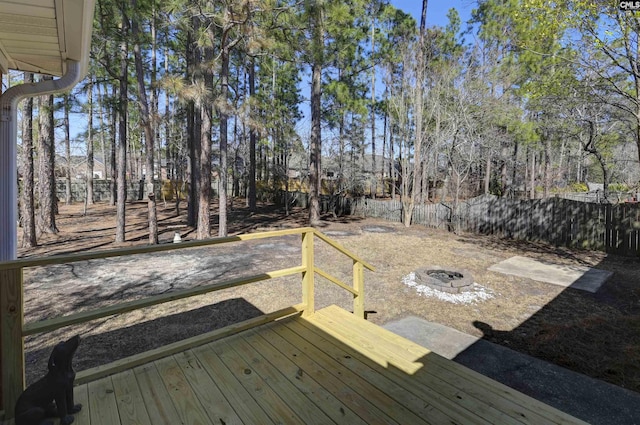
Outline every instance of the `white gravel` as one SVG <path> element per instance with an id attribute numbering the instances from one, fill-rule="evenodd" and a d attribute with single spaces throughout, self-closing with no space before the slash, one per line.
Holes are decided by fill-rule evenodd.
<path id="1" fill-rule="evenodd" d="M 467 291 L 455 294 L 439 291 L 427 286 L 416 283 L 415 278 L 415 273 L 412 272 L 402 278 L 402 283 L 409 287 L 414 288 L 419 295 L 429 297 L 434 297 L 440 300 L 456 304 L 475 304 L 480 301 L 485 301 L 495 297 L 494 292 L 490 289 L 482 286 L 477 283 L 473 283 Z"/>

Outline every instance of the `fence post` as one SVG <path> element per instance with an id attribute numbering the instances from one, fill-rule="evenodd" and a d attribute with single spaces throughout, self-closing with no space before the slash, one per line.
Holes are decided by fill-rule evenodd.
<path id="1" fill-rule="evenodd" d="M 0 368 L 2 375 L 0 382 L 0 389 L 2 404 L 5 414 L 5 419 L 13 418 L 14 408 L 17 399 L 23 390 L 25 381 L 24 374 L 24 348 L 22 335 L 23 317 L 23 276 L 21 268 L 0 270 Z"/>
<path id="2" fill-rule="evenodd" d="M 314 232 L 313 230 L 307 231 L 302 234 L 302 266 L 306 268 L 302 275 L 302 292 L 303 304 L 306 304 L 302 316 L 310 316 L 315 312 L 314 306 L 314 246 L 313 242 L 314 236 Z"/>
<path id="3" fill-rule="evenodd" d="M 364 271 L 363 264 L 355 259 L 353 265 L 353 287 L 357 294 L 358 295 L 354 295 L 354 304 L 353 308 L 354 314 L 358 317 L 365 318 L 364 293 Z"/>

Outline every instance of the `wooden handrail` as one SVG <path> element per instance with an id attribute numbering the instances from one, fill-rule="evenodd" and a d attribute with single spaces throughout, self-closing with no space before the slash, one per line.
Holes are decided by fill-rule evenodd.
<path id="1" fill-rule="evenodd" d="M 29 323 L 23 326 L 23 336 L 26 336 L 58 329 L 75 324 L 87 322 L 96 319 L 129 312 L 143 308 L 194 296 L 204 294 L 234 287 L 266 280 L 300 273 L 306 269 L 301 266 L 288 268 L 251 276 L 232 279 L 218 283 L 191 288 L 149 297 L 133 301 L 121 303 L 99 309 L 87 311 L 37 322 Z"/>
<path id="2" fill-rule="evenodd" d="M 350 251 L 335 241 L 334 241 L 319 231 L 314 229 L 315 235 L 328 244 L 353 260 L 358 262 L 362 264 L 366 268 L 371 271 L 375 271 L 375 267 L 366 262 Z"/>
<path id="3" fill-rule="evenodd" d="M 364 318 L 364 268 L 374 271 L 374 267 L 314 228 L 299 228 L 248 234 L 203 240 L 139 247 L 124 248 L 83 253 L 59 255 L 43 258 L 28 258 L 0 263 L 0 311 L 4 312 L 0 324 L 0 349 L 2 364 L 1 388 L 3 410 L 11 416 L 11 410 L 5 406 L 13 406 L 24 385 L 24 337 L 100 318 L 129 312 L 146 307 L 242 285 L 300 273 L 302 277 L 302 303 L 285 309 L 221 329 L 205 336 L 195 337 L 125 359 L 78 374 L 82 380 L 93 379 L 185 349 L 212 337 L 220 337 L 297 312 L 307 315 L 314 313 L 314 277 L 316 273 L 351 293 L 354 298 L 354 314 Z M 23 315 L 23 268 L 62 264 L 84 261 L 210 246 L 234 242 L 279 237 L 289 235 L 302 235 L 302 258 L 301 265 L 289 268 L 182 290 L 46 320 L 24 324 Z M 330 274 L 314 265 L 314 235 L 353 261 L 353 288 Z"/>
<path id="4" fill-rule="evenodd" d="M 243 234 L 234 236 L 214 238 L 202 240 L 189 241 L 178 243 L 170 243 L 137 247 L 94 251 L 92 252 L 58 255 L 48 257 L 30 258 L 0 262 L 0 270 L 70 263 L 82 261 L 132 255 L 152 253 L 182 249 L 218 245 L 232 242 L 262 239 L 283 236 L 300 234 L 315 230 L 309 227 L 304 228 L 288 229 L 273 231 Z"/>
<path id="5" fill-rule="evenodd" d="M 326 279 L 340 287 L 346 290 L 356 296 L 360 294 L 357 291 L 329 273 L 317 267 L 314 267 L 314 271 L 321 276 Z"/>

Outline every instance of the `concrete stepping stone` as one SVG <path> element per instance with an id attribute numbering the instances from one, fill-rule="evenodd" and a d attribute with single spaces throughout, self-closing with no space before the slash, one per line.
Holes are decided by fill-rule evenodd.
<path id="1" fill-rule="evenodd" d="M 505 274 L 532 279 L 533 280 L 594 293 L 602 286 L 613 273 L 609 271 L 584 266 L 556 264 L 537 260 L 530 258 L 519 256 L 515 256 L 491 266 L 488 270 Z"/>

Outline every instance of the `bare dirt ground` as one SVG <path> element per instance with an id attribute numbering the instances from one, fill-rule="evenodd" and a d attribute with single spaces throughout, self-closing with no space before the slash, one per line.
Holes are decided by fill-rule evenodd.
<path id="1" fill-rule="evenodd" d="M 575 251 L 546 245 L 470 235 L 458 235 L 421 226 L 406 228 L 401 224 L 352 217 L 340 218 L 325 217 L 321 230 L 376 267 L 376 272 L 365 272 L 367 319 L 378 324 L 412 315 L 437 322 L 640 393 L 640 261 L 636 258 L 618 257 L 599 252 Z M 25 270 L 25 322 L 31 322 L 190 287 L 300 264 L 300 242 L 297 236 L 208 247 L 36 268 Z M 301 302 L 300 277 L 291 276 L 176 301 L 26 339 L 27 381 L 31 382 L 45 372 L 47 358 L 53 343 L 79 332 L 84 339 L 77 355 L 78 370 L 85 369 Z M 92 205 L 84 216 L 83 205 L 60 206 L 57 235 L 41 235 L 38 248 L 19 251 L 19 257 L 43 256 L 146 244 L 146 202 L 127 205 L 127 243 L 115 245 L 115 208 L 105 204 Z M 595 294 L 487 271 L 488 267 L 516 254 L 557 263 L 591 266 L 615 272 L 605 285 Z M 493 298 L 458 304 L 419 294 L 402 280 L 418 268 L 430 265 L 453 266 L 471 270 L 475 279 Z M 306 225 L 306 211 L 296 209 L 288 216 L 274 206 L 263 206 L 253 215 L 238 200 L 229 218 L 230 235 Z M 195 231 L 186 225 L 185 214 L 176 215 L 171 205 L 159 204 L 160 242 L 169 243 L 178 231 L 184 240 L 194 239 Z M 324 243 L 316 241 L 316 263 L 347 283 L 351 281 L 351 263 Z M 347 292 L 317 276 L 316 307 L 334 304 L 351 310 L 351 298 Z M 212 205 L 212 218 L 217 212 L 216 205 Z"/>

